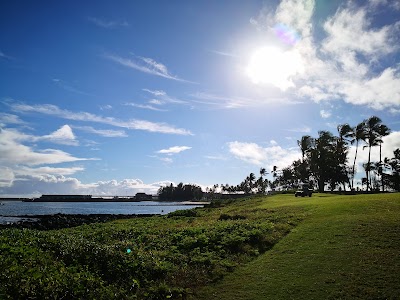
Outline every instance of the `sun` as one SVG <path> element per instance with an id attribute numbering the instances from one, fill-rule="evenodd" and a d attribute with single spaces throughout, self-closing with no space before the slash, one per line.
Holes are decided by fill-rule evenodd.
<path id="1" fill-rule="evenodd" d="M 295 86 L 292 80 L 295 75 L 303 72 L 304 68 L 300 54 L 296 50 L 284 51 L 275 47 L 263 47 L 254 51 L 247 66 L 246 73 L 255 84 L 271 84 L 279 88 L 283 91 Z"/>

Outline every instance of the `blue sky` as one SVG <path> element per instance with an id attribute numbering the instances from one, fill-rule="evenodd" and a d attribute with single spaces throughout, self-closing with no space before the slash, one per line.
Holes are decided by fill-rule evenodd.
<path id="1" fill-rule="evenodd" d="M 378 115 L 393 132 L 385 138 L 384 156 L 392 156 L 393 150 L 400 147 L 400 4 L 391 0 L 341 1 L 284 0 L 283 1 L 89 1 L 82 3 L 74 1 L 9 1 L 0 3 L 0 195 L 35 195 L 55 193 L 73 193 L 130 195 L 140 191 L 154 193 L 164 183 L 195 183 L 204 187 L 218 183 L 237 184 L 251 172 L 257 173 L 260 168 L 285 167 L 301 156 L 296 142 L 303 135 L 317 136 L 318 130 L 329 130 L 335 134 L 337 124 L 348 123 L 354 125 L 373 115 Z M 366 160 L 366 151 L 360 150 L 359 164 Z"/>

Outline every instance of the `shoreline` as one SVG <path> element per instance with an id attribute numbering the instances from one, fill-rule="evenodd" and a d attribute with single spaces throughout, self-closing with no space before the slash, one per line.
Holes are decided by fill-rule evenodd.
<path id="1" fill-rule="evenodd" d="M 33 215 L 11 216 L 1 216 L 3 217 L 18 218 L 22 220 L 5 224 L 0 224 L 0 229 L 11 228 L 16 228 L 21 229 L 25 228 L 29 229 L 46 230 L 51 230 L 74 227 L 86 224 L 97 223 L 102 223 L 112 221 L 119 219 L 144 218 L 148 217 L 159 216 L 161 215 L 157 214 L 91 214 L 87 215 L 83 214 L 65 214 L 57 213 L 59 214 L 45 215 Z"/>

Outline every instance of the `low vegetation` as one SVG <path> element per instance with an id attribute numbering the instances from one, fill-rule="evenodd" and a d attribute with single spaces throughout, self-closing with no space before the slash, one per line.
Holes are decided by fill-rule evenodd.
<path id="1" fill-rule="evenodd" d="M 107 223 L 86 224 L 78 227 L 44 231 L 28 229 L 1 229 L 0 240 L 0 291 L 0 299 L 75 299 L 185 299 L 200 287 L 219 280 L 238 266 L 248 262 L 269 249 L 294 228 L 305 215 L 301 208 L 289 208 L 269 210 L 260 207 L 263 198 L 249 198 L 244 200 L 236 200 L 228 205 L 224 202 L 214 203 L 215 208 L 208 208 L 179 211 L 163 216 L 118 220 Z"/>

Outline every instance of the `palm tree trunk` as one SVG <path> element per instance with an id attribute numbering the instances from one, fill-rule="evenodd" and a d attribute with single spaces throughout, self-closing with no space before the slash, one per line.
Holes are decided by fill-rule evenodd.
<path id="1" fill-rule="evenodd" d="M 354 185 L 355 169 L 356 161 L 358 149 L 358 139 L 356 142 L 356 150 L 354 159 L 353 168 L 352 172 L 353 172 L 352 180 L 351 189 L 354 189 Z"/>
<path id="2" fill-rule="evenodd" d="M 369 152 L 368 159 L 367 170 L 366 174 L 367 178 L 367 191 L 369 191 L 370 183 L 370 162 L 371 152 L 371 148 L 372 148 L 370 144 L 369 146 Z"/>
<path id="3" fill-rule="evenodd" d="M 380 147 L 380 155 L 379 170 L 378 168 L 381 178 L 381 183 L 383 193 L 385 191 L 383 175 L 383 171 L 382 158 L 382 143 L 381 141 L 379 145 Z"/>

